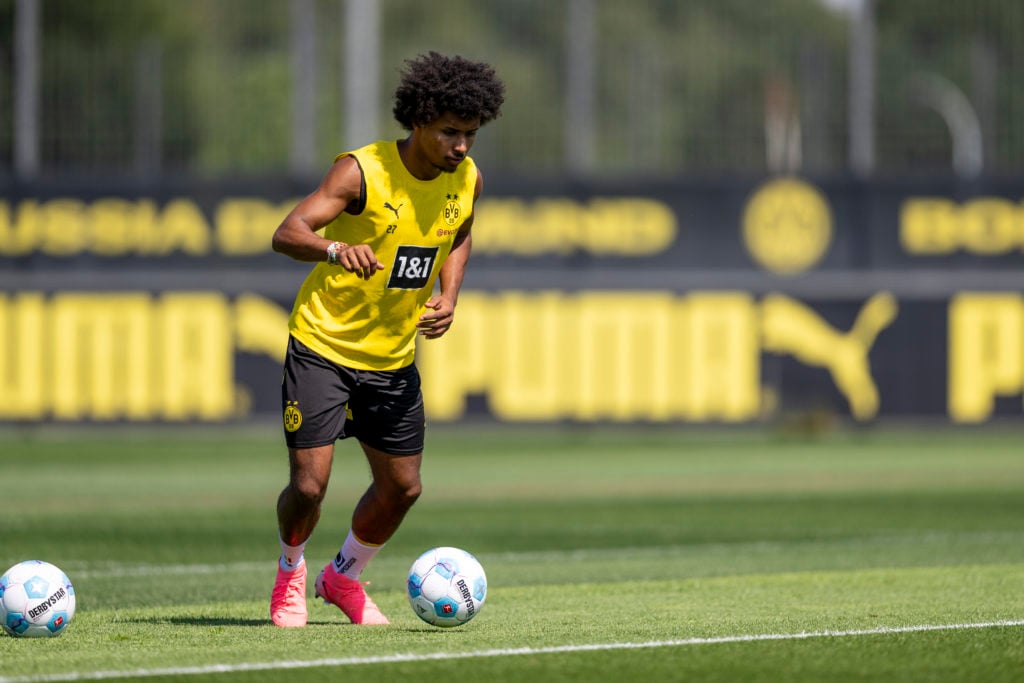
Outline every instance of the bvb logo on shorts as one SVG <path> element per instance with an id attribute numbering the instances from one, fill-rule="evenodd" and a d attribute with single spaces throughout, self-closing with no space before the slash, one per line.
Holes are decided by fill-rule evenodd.
<path id="1" fill-rule="evenodd" d="M 288 401 L 283 415 L 285 431 L 294 432 L 298 430 L 302 422 L 302 415 L 297 406 L 298 401 Z"/>
<path id="2" fill-rule="evenodd" d="M 447 195 L 447 201 L 443 209 L 442 214 L 444 220 L 448 225 L 453 226 L 458 222 L 461 215 L 461 207 L 458 201 L 458 194 Z"/>

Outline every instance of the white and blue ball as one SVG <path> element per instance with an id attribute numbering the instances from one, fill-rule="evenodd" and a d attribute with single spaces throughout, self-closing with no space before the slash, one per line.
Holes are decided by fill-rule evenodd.
<path id="1" fill-rule="evenodd" d="M 38 560 L 20 562 L 8 569 L 0 578 L 0 624 L 5 632 L 14 637 L 54 637 L 62 634 L 73 618 L 75 611 L 75 591 L 66 574 L 55 565 Z"/>
<path id="2" fill-rule="evenodd" d="M 450 627 L 464 625 L 477 615 L 485 602 L 487 590 L 487 580 L 483 567 L 473 555 L 461 549 L 452 547 L 438 547 L 425 552 L 411 565 L 407 585 L 408 597 L 413 610 L 423 621 L 438 627 Z"/>

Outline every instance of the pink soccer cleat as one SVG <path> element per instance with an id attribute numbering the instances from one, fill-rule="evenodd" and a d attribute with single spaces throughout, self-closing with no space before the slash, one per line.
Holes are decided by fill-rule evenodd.
<path id="1" fill-rule="evenodd" d="M 285 572 L 279 566 L 272 593 L 270 608 L 272 622 L 276 625 L 282 627 L 304 627 L 307 622 L 306 587 L 307 570 L 305 560 L 293 572 Z"/>
<path id="2" fill-rule="evenodd" d="M 337 573 L 328 565 L 319 574 L 315 582 L 315 594 L 326 602 L 339 607 L 354 624 L 371 625 L 386 625 L 390 623 L 370 597 L 366 593 L 361 582 Z"/>

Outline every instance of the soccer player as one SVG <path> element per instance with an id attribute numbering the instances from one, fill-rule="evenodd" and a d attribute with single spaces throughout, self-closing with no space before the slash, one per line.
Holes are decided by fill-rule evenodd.
<path id="1" fill-rule="evenodd" d="M 449 330 L 470 252 L 474 204 L 482 190 L 482 177 L 468 153 L 480 128 L 500 115 L 505 86 L 490 65 L 432 52 L 407 61 L 395 94 L 393 116 L 409 134 L 405 139 L 381 141 L 338 155 L 316 189 L 293 208 L 273 234 L 273 249 L 299 261 L 316 262 L 296 297 L 289 324 L 290 336 L 284 367 L 282 405 L 291 476 L 277 503 L 281 554 L 270 606 L 272 622 L 281 627 L 303 627 L 307 622 L 305 545 L 318 522 L 331 471 L 335 441 L 355 436 L 369 464 L 372 481 L 353 511 L 350 529 L 336 556 L 315 579 L 315 595 L 339 607 L 354 624 L 385 624 L 389 622 L 364 590 L 359 574 L 393 534 L 422 491 L 420 473 L 425 431 L 423 400 L 414 355 L 416 335 L 435 340 Z"/>

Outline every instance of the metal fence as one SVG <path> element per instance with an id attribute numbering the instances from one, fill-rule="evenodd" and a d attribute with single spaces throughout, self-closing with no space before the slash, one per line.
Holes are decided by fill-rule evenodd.
<path id="1" fill-rule="evenodd" d="M 336 151 L 363 142 L 355 136 L 400 136 L 390 117 L 390 96 L 403 60 L 430 49 L 491 61 L 509 86 L 504 116 L 480 138 L 475 154 L 490 171 L 588 176 L 746 174 L 785 171 L 820 174 L 900 174 L 926 172 L 1010 174 L 1024 170 L 1024 85 L 1016 76 L 1024 67 L 1024 3 L 1015 0 L 939 3 L 916 0 L 771 0 L 450 0 L 442 5 L 409 0 L 0 0 L 0 174 L 13 177 L 106 173 L 153 177 L 175 174 L 209 177 L 277 173 L 287 169 L 298 175 L 319 173 Z"/>

